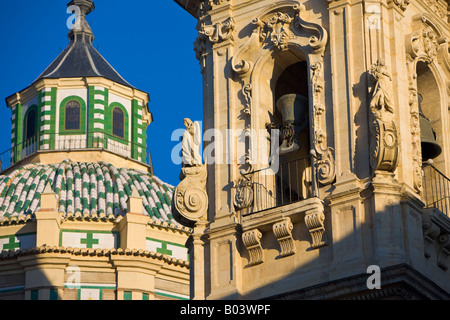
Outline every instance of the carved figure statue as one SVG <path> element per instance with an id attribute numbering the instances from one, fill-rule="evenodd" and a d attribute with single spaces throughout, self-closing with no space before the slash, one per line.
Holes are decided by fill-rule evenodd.
<path id="1" fill-rule="evenodd" d="M 200 127 L 198 122 L 193 122 L 188 118 L 184 118 L 184 124 L 186 129 L 182 136 L 182 156 L 181 154 L 182 166 L 185 167 L 198 166 L 202 164 L 202 162 L 199 150 L 201 139 Z"/>
<path id="2" fill-rule="evenodd" d="M 374 78 L 376 82 L 372 97 L 370 104 L 370 108 L 373 114 L 377 115 L 379 110 L 382 112 L 387 111 L 393 114 L 394 110 L 392 104 L 390 91 L 392 78 L 389 72 L 383 59 L 379 59 L 376 64 L 371 66 L 370 73 Z M 376 117 L 379 118 L 379 116 Z"/>

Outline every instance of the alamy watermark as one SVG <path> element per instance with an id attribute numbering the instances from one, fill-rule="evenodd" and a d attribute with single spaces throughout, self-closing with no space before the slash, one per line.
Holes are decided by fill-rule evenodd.
<path id="1" fill-rule="evenodd" d="M 79 6 L 75 5 L 72 5 L 67 8 L 67 12 L 68 14 L 72 13 L 72 15 L 68 18 L 66 22 L 67 28 L 71 30 L 74 29 L 80 29 L 81 27 L 81 21 L 79 18 L 81 14 L 81 10 Z"/>
<path id="2" fill-rule="evenodd" d="M 269 168 L 261 174 L 276 174 L 278 171 L 279 163 L 280 129 L 274 129 L 269 130 L 265 129 L 228 129 L 224 132 L 217 129 L 209 129 L 202 133 L 201 140 L 203 143 L 204 148 L 200 148 L 203 155 L 204 162 L 208 164 L 235 164 L 240 165 L 247 164 L 256 165 Z M 181 128 L 173 131 L 171 137 L 171 141 L 180 141 L 172 148 L 171 157 L 172 162 L 177 165 L 182 164 L 182 159 L 181 154 L 183 143 L 181 138 L 186 130 Z"/>
<path id="3" fill-rule="evenodd" d="M 367 288 L 371 290 L 376 289 L 381 289 L 381 270 L 379 266 L 377 265 L 369 265 L 366 271 L 366 273 L 371 275 L 367 278 L 366 284 Z"/>

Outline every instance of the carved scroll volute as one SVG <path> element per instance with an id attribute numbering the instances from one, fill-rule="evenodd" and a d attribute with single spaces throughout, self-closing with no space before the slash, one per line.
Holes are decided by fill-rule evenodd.
<path id="1" fill-rule="evenodd" d="M 293 225 L 290 218 L 284 218 L 282 221 L 278 222 L 273 225 L 273 232 L 280 246 L 281 251 L 279 256 L 284 257 L 292 255 L 296 253 L 296 249 L 293 237 L 292 236 Z"/>
<path id="2" fill-rule="evenodd" d="M 257 265 L 264 262 L 264 253 L 261 244 L 262 233 L 257 229 L 254 229 L 247 231 L 242 234 L 242 240 L 249 254 L 249 266 Z"/>
<path id="3" fill-rule="evenodd" d="M 205 164 L 191 167 L 183 167 L 181 175 L 182 179 L 180 183 L 175 189 L 173 202 L 174 210 L 174 218 L 183 225 L 193 227 L 196 222 L 200 220 L 205 220 L 206 218 L 208 206 L 208 197 L 206 191 L 207 169 Z"/>
<path id="4" fill-rule="evenodd" d="M 335 172 L 334 149 L 328 146 L 326 126 L 326 114 L 324 90 L 323 60 L 321 55 L 314 55 L 310 60 L 310 95 L 312 98 L 313 111 L 310 123 L 312 123 L 313 140 L 312 142 L 314 154 L 316 157 L 315 168 L 316 166 L 317 181 L 323 185 L 331 184 L 335 180 L 336 170 Z"/>

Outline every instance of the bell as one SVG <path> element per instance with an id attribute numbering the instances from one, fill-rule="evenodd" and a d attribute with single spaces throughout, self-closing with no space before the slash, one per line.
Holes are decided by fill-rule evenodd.
<path id="1" fill-rule="evenodd" d="M 422 161 L 426 161 L 430 159 L 433 159 L 439 156 L 442 151 L 441 147 L 436 141 L 436 135 L 433 129 L 429 120 L 423 113 L 421 107 L 421 103 L 423 99 L 421 94 L 419 94 L 419 118 L 421 137 Z"/>
<path id="2" fill-rule="evenodd" d="M 282 127 L 281 131 L 282 143 L 279 149 L 279 154 L 284 154 L 295 151 L 301 148 L 300 144 L 297 140 L 299 133 L 304 129 L 306 124 L 304 120 L 308 112 L 308 99 L 302 95 L 296 94 L 287 94 L 279 98 L 276 105 L 278 110 L 282 116 Z"/>
<path id="3" fill-rule="evenodd" d="M 279 98 L 277 102 L 277 110 L 282 114 L 283 125 L 288 125 L 292 124 L 297 125 L 301 119 L 301 117 L 308 112 L 308 99 L 302 95 L 296 94 L 287 94 Z"/>

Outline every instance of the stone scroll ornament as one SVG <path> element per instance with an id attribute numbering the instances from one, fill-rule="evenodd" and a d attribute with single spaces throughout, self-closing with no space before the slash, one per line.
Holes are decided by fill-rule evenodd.
<path id="1" fill-rule="evenodd" d="M 200 127 L 198 123 L 186 118 L 184 122 L 186 129 L 182 137 L 182 167 L 180 177 L 181 181 L 175 189 L 173 202 L 174 212 L 174 217 L 177 221 L 186 226 L 193 227 L 195 223 L 206 218 L 208 206 L 208 197 L 206 191 L 207 172 L 206 165 L 202 163 L 199 148 L 201 138 Z"/>
<path id="2" fill-rule="evenodd" d="M 369 73 L 375 80 L 375 85 L 370 103 L 369 125 L 371 134 L 370 147 L 370 163 L 374 172 L 378 170 L 392 172 L 396 169 L 398 162 L 398 136 L 396 127 L 393 119 L 394 111 L 391 90 L 391 84 L 392 78 L 383 59 L 379 59 L 375 64 L 371 66 Z"/>

